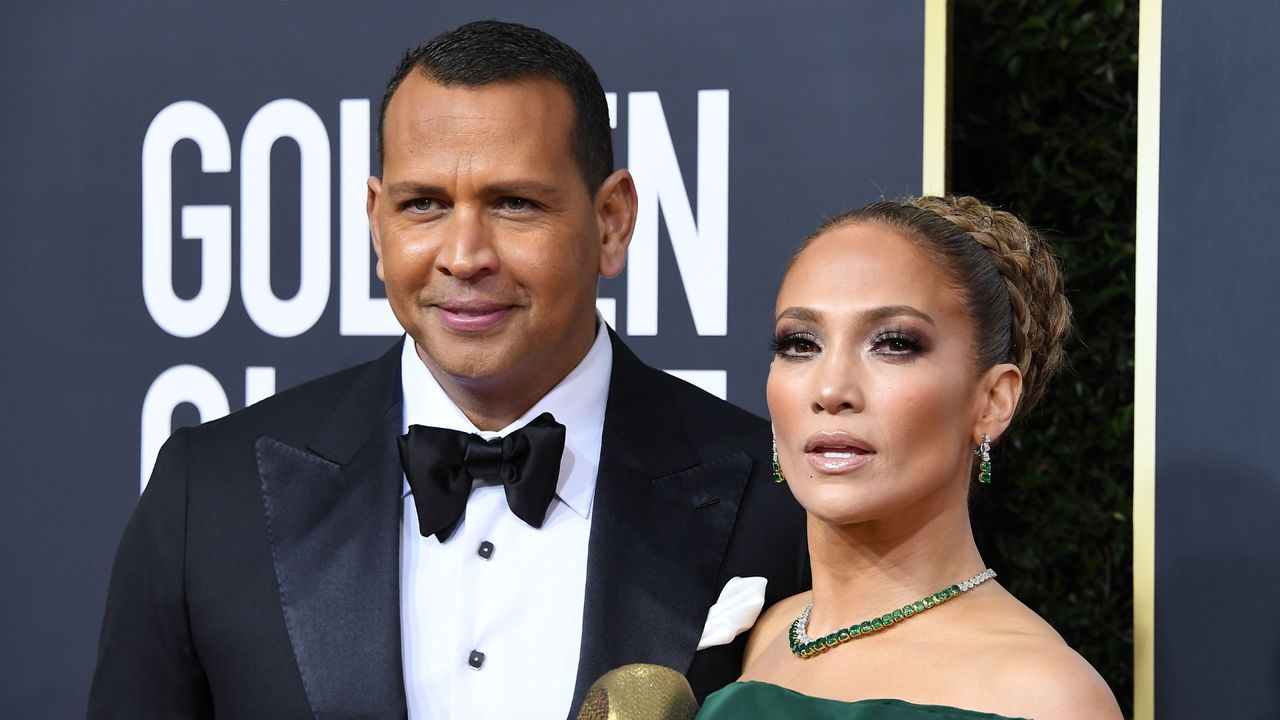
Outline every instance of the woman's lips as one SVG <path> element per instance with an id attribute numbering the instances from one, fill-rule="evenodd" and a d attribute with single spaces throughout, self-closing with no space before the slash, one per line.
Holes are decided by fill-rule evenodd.
<path id="1" fill-rule="evenodd" d="M 849 449 L 833 450 L 818 450 L 806 453 L 806 458 L 811 466 L 820 472 L 827 474 L 840 474 L 850 472 L 861 467 L 871 460 L 875 453 L 861 452 L 856 452 Z"/>
<path id="2" fill-rule="evenodd" d="M 501 324 L 513 308 L 513 306 L 488 302 L 472 302 L 441 303 L 435 306 L 441 323 L 447 328 L 456 332 L 479 333 L 491 330 Z"/>
<path id="3" fill-rule="evenodd" d="M 825 474 L 840 474 L 850 472 L 864 466 L 874 457 L 875 453 L 868 443 L 854 436 L 844 432 L 827 432 L 818 432 L 810 437 L 804 447 L 806 459 L 813 468 Z"/>

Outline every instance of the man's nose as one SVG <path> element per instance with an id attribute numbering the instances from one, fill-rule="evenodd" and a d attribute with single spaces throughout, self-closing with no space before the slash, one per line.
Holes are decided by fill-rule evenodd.
<path id="1" fill-rule="evenodd" d="M 865 368 L 858 362 L 858 358 L 844 353 L 827 354 L 821 357 L 817 371 L 814 375 L 813 400 L 812 411 L 816 413 L 836 414 L 861 412 L 865 406 L 865 398 L 863 392 L 866 375 Z"/>
<path id="2" fill-rule="evenodd" d="M 446 222 L 440 247 L 436 257 L 436 269 L 443 274 L 463 279 L 480 277 L 497 271 L 499 260 L 493 241 L 492 230 L 481 210 L 457 206 Z"/>

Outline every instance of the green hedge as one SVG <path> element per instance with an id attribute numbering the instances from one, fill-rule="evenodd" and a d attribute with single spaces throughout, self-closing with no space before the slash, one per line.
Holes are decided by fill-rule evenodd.
<path id="1" fill-rule="evenodd" d="M 1068 366 L 1037 411 L 1018 425 L 994 454 L 994 483 L 975 492 L 974 522 L 981 550 L 1006 587 L 1055 626 L 1065 639 L 1094 665 L 1111 686 L 1127 716 L 1132 714 L 1132 462 L 1137 31 L 1137 2 L 1065 0 L 956 0 L 952 7 L 952 75 L 950 192 L 977 196 L 1016 213 L 1047 232 L 1063 265 L 1076 319 Z"/>

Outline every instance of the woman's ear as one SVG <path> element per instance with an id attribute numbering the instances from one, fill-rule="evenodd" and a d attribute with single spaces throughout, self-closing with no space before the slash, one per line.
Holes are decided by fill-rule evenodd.
<path id="1" fill-rule="evenodd" d="M 974 428 L 974 444 L 979 444 L 984 433 L 990 436 L 993 440 L 1001 436 L 1013 419 L 1022 391 L 1022 375 L 1017 366 L 1010 363 L 1004 363 L 993 366 L 984 373 L 981 380 L 977 422 Z"/>

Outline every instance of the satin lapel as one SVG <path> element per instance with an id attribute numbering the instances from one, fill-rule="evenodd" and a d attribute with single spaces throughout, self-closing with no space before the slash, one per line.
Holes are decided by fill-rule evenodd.
<path id="1" fill-rule="evenodd" d="M 717 577 L 753 463 L 748 453 L 702 459 L 678 423 L 662 415 L 658 372 L 642 364 L 615 336 L 613 373 L 606 415 L 589 548 L 581 653 L 572 708 L 578 708 L 590 684 L 611 669 L 633 662 L 656 663 L 684 672 L 690 667 L 710 606 L 718 596 Z"/>
<path id="2" fill-rule="evenodd" d="M 256 447 L 269 535 L 284 619 L 309 703 L 316 718 L 405 717 L 406 709 L 401 664 L 399 601 L 399 546 L 402 476 L 395 443 L 402 425 L 399 383 L 399 345 L 367 367 L 305 450 L 263 436 Z"/>

